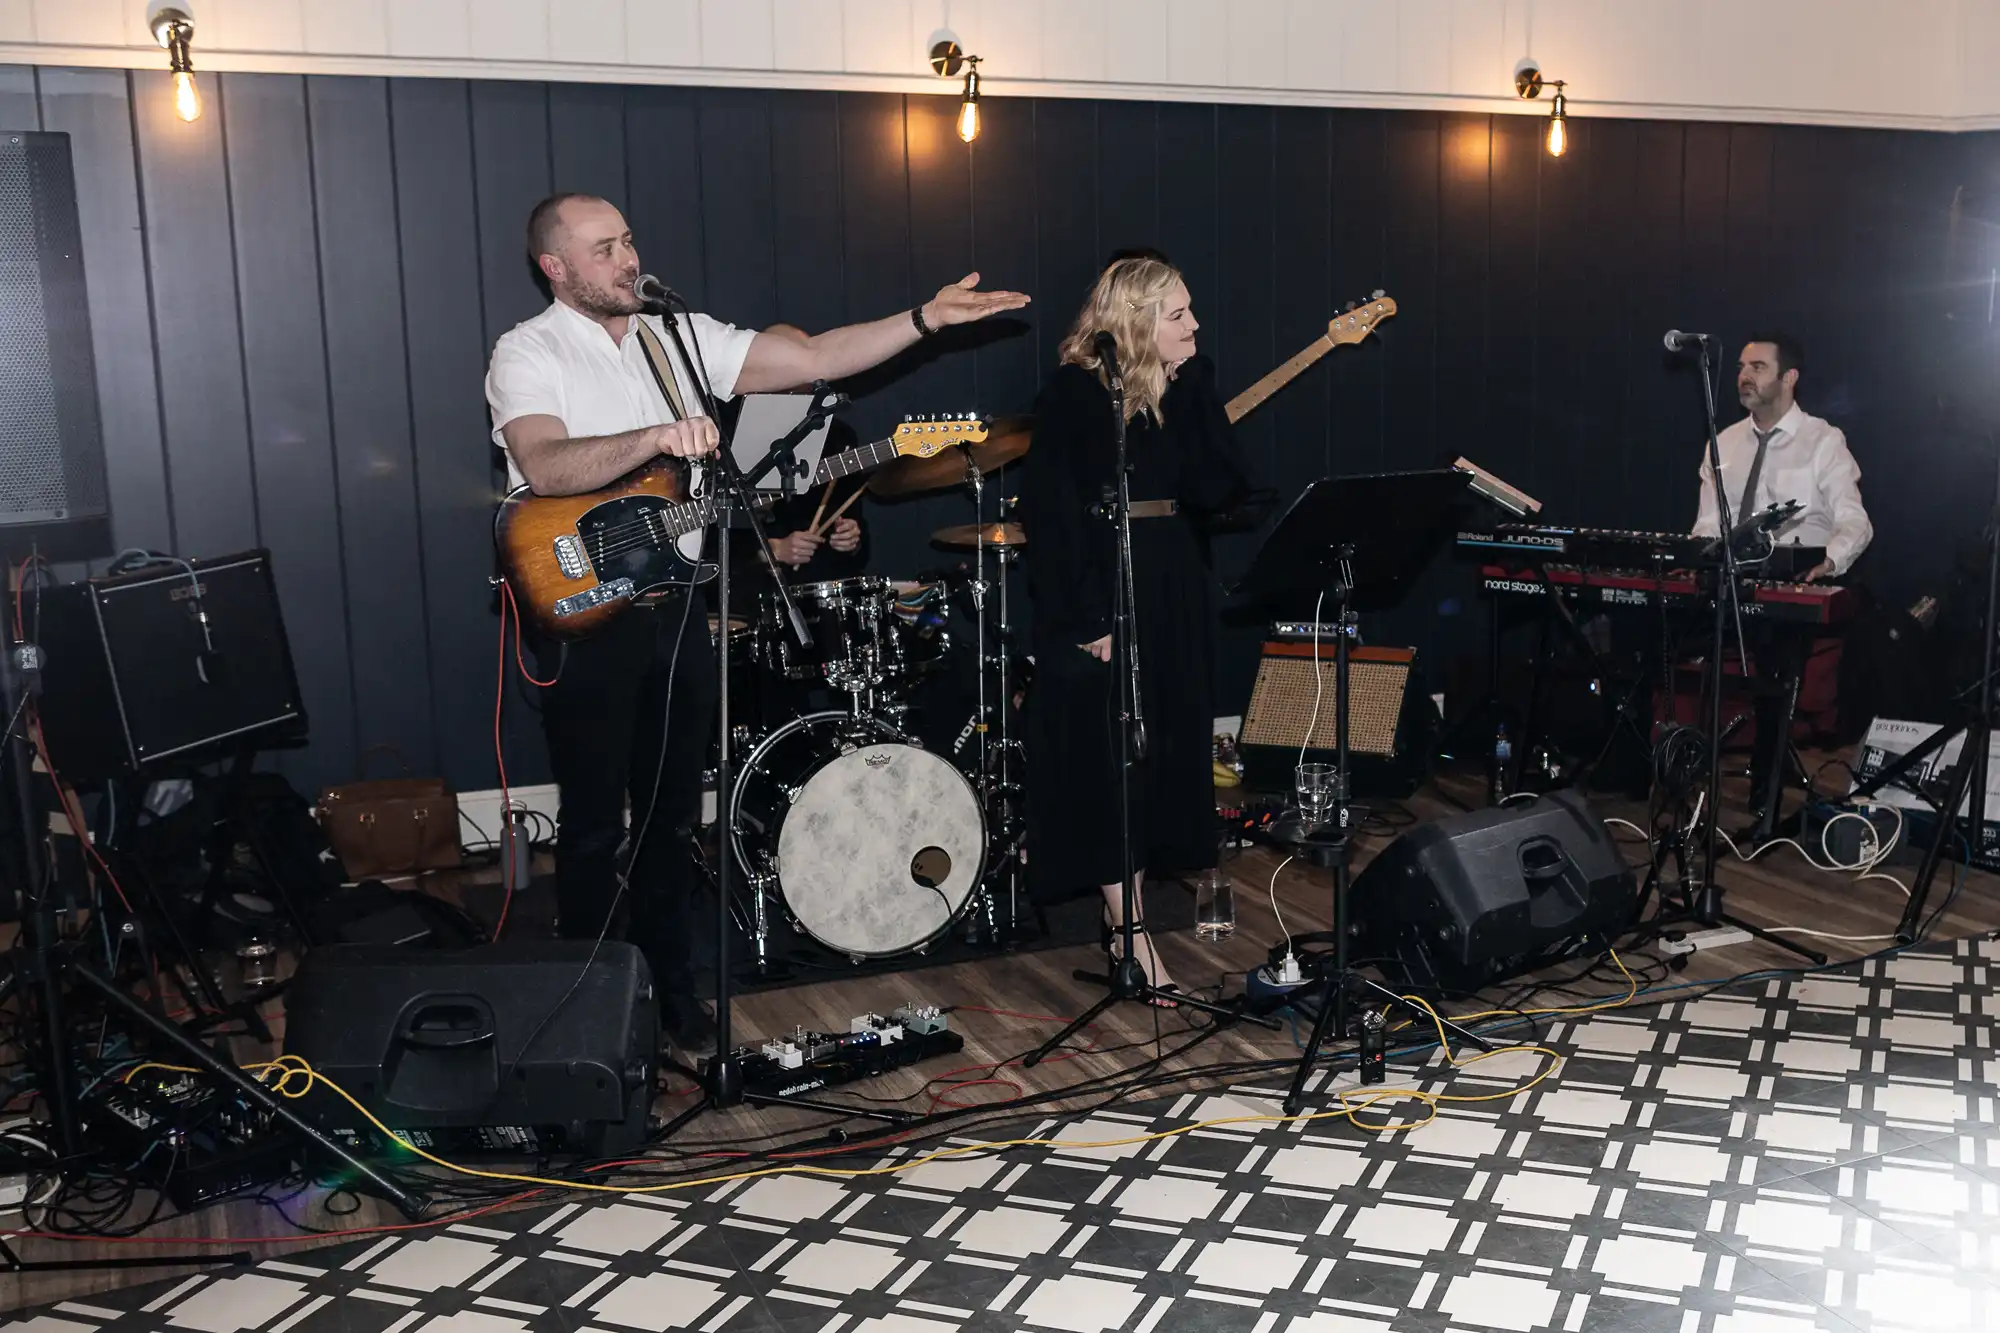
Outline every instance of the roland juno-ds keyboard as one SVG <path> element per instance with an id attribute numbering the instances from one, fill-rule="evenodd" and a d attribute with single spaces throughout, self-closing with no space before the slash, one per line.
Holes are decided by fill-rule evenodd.
<path id="1" fill-rule="evenodd" d="M 1503 524 L 1484 529 L 1459 531 L 1455 544 L 1460 551 L 1480 556 L 1523 555 L 1577 565 L 1625 569 L 1677 568 L 1700 563 L 1712 540 L 1686 534 L 1525 524 Z"/>
<path id="2" fill-rule="evenodd" d="M 1580 610 L 1625 607 L 1707 608 L 1713 605 L 1707 589 L 1685 578 L 1665 579 L 1647 571 L 1547 563 L 1529 564 L 1514 562 L 1486 564 L 1481 570 L 1481 588 L 1491 596 L 1545 598 L 1552 590 L 1567 604 Z M 1855 589 L 1828 585 L 1749 579 L 1741 580 L 1740 607 L 1745 617 L 1812 627 L 1827 627 L 1844 623 L 1854 615 L 1860 599 Z"/>

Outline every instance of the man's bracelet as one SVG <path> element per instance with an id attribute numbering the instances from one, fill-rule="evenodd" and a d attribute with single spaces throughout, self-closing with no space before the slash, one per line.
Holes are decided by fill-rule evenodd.
<path id="1" fill-rule="evenodd" d="M 921 337 L 928 338 L 936 332 L 924 321 L 920 306 L 911 309 L 910 316 L 913 324 Z"/>

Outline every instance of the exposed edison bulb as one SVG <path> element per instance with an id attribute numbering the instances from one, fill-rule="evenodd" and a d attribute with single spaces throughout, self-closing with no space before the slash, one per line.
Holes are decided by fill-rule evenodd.
<path id="1" fill-rule="evenodd" d="M 184 122 L 192 122 L 198 120 L 202 113 L 202 104 L 193 71 L 176 71 L 173 76 L 175 111 Z"/>
<path id="2" fill-rule="evenodd" d="M 1567 130 L 1566 99 L 1559 86 L 1555 96 L 1546 137 L 1546 145 L 1549 156 L 1562 157 L 1567 150 Z"/>
<path id="3" fill-rule="evenodd" d="M 977 138 L 981 130 L 980 97 L 980 78 L 977 67 L 979 57 L 968 57 L 966 78 L 957 123 L 957 131 L 962 141 L 969 144 Z"/>

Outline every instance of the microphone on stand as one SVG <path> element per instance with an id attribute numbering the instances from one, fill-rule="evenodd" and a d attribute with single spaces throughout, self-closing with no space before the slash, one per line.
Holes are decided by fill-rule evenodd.
<path id="1" fill-rule="evenodd" d="M 1664 336 L 1663 341 L 1666 350 L 1676 352 L 1691 350 L 1704 346 L 1711 340 L 1711 336 L 1705 333 L 1689 332 L 1671 328 Z"/>
<path id="2" fill-rule="evenodd" d="M 650 274 L 640 274 L 630 286 L 636 299 L 649 309 L 658 308 L 663 309 L 681 301 L 679 294 L 666 286 L 655 276 Z"/>
<path id="3" fill-rule="evenodd" d="M 1122 392 L 1122 376 L 1116 356 L 1116 342 L 1113 334 L 1108 331 L 1100 330 L 1094 337 L 1094 348 L 1104 367 L 1112 389 L 1117 392 Z"/>

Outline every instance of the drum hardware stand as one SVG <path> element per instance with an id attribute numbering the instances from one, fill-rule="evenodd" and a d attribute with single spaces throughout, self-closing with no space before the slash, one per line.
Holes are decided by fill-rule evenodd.
<path id="1" fill-rule="evenodd" d="M 719 805 L 733 786 L 731 763 L 732 742 L 728 659 L 731 587 L 730 530 L 733 517 L 740 514 L 753 534 L 757 548 L 769 571 L 789 626 L 802 647 L 813 642 L 769 546 L 763 523 L 731 451 L 731 433 L 716 414 L 716 405 L 698 361 L 691 355 L 672 304 L 662 302 L 656 307 L 682 366 L 688 369 L 700 408 L 717 425 L 721 445 L 710 462 L 717 490 L 716 546 L 718 625 L 715 648 L 718 668 L 717 788 L 719 825 L 724 825 L 726 807 Z M 725 825 L 718 830 L 715 990 L 716 1053 L 706 1061 L 701 1078 L 703 1097 L 663 1127 L 657 1140 L 669 1138 L 702 1114 L 743 1105 L 790 1105 L 846 1116 L 860 1116 L 902 1123 L 909 1118 L 904 1113 L 840 1106 L 803 1099 L 755 1094 L 744 1089 L 742 1068 L 731 1042 L 731 992 L 730 951 L 733 845 Z M 664 402 L 674 401 L 657 363 L 647 358 Z"/>
<path id="2" fill-rule="evenodd" d="M 1706 731 L 1709 747 L 1706 783 L 1708 806 L 1698 887 L 1683 883 L 1682 901 L 1669 911 L 1663 900 L 1661 913 L 1652 924 L 1657 930 L 1691 922 L 1706 928 L 1728 926 L 1818 964 L 1824 964 L 1825 955 L 1724 911 L 1717 875 L 1721 785 L 1722 705 L 1726 677 L 1723 659 L 1728 625 L 1735 623 L 1739 656 L 1747 673 L 1749 662 L 1741 631 L 1740 582 L 1735 544 L 1738 529 L 1733 525 L 1720 458 L 1713 377 L 1710 362 L 1711 339 L 1703 335 L 1696 346 L 1707 431 L 1707 455 L 1717 503 L 1719 538 L 1713 546 L 1720 563 L 1711 569 L 1710 593 L 1712 602 Z"/>
<path id="3" fill-rule="evenodd" d="M 1228 1004 L 1212 1003 L 1179 991 L 1156 987 L 1134 954 L 1140 899 L 1134 880 L 1137 869 L 1131 824 L 1131 780 L 1133 763 L 1144 758 L 1147 751 L 1137 642 L 1130 520 L 1129 469 L 1123 383 L 1110 333 L 1098 334 L 1097 350 L 1108 379 L 1116 448 L 1114 483 L 1105 499 L 1105 510 L 1113 520 L 1119 566 L 1113 613 L 1113 676 L 1118 698 L 1117 750 L 1122 920 L 1119 930 L 1123 945 L 1105 977 L 1078 969 L 1075 978 L 1107 985 L 1107 993 L 1022 1060 L 1023 1067 L 1034 1067 L 1081 1029 L 1086 1028 L 1116 1002 L 1128 1000 L 1205 1012 L 1219 1019 L 1249 1018 L 1239 1002 Z M 1253 1019 L 1276 1029 L 1276 1019 Z"/>
<path id="4" fill-rule="evenodd" d="M 975 503 L 974 576 L 970 585 L 974 609 L 975 712 L 973 721 L 979 790 L 990 828 L 1014 822 L 1004 812 L 1013 794 L 1009 770 L 1013 746 L 1010 723 L 1011 645 L 1007 581 L 1013 553 L 1005 544 L 993 550 L 998 572 L 990 589 L 987 576 L 983 475 L 969 450 L 965 458 L 966 479 Z M 1019 872 L 1013 829 L 1007 829 L 1005 869 L 1006 924 L 1003 930 L 990 881 L 995 875 L 984 872 L 976 888 L 985 920 L 985 941 L 1007 948 L 1012 945 L 1018 906 Z M 996 707 L 988 698 L 988 596 L 990 590 L 996 600 L 999 620 L 993 635 L 996 672 L 998 739 L 994 738 Z M 1003 523 L 1010 503 L 1004 496 L 998 504 Z M 966 942 L 979 945 L 975 912 L 975 929 Z"/>

